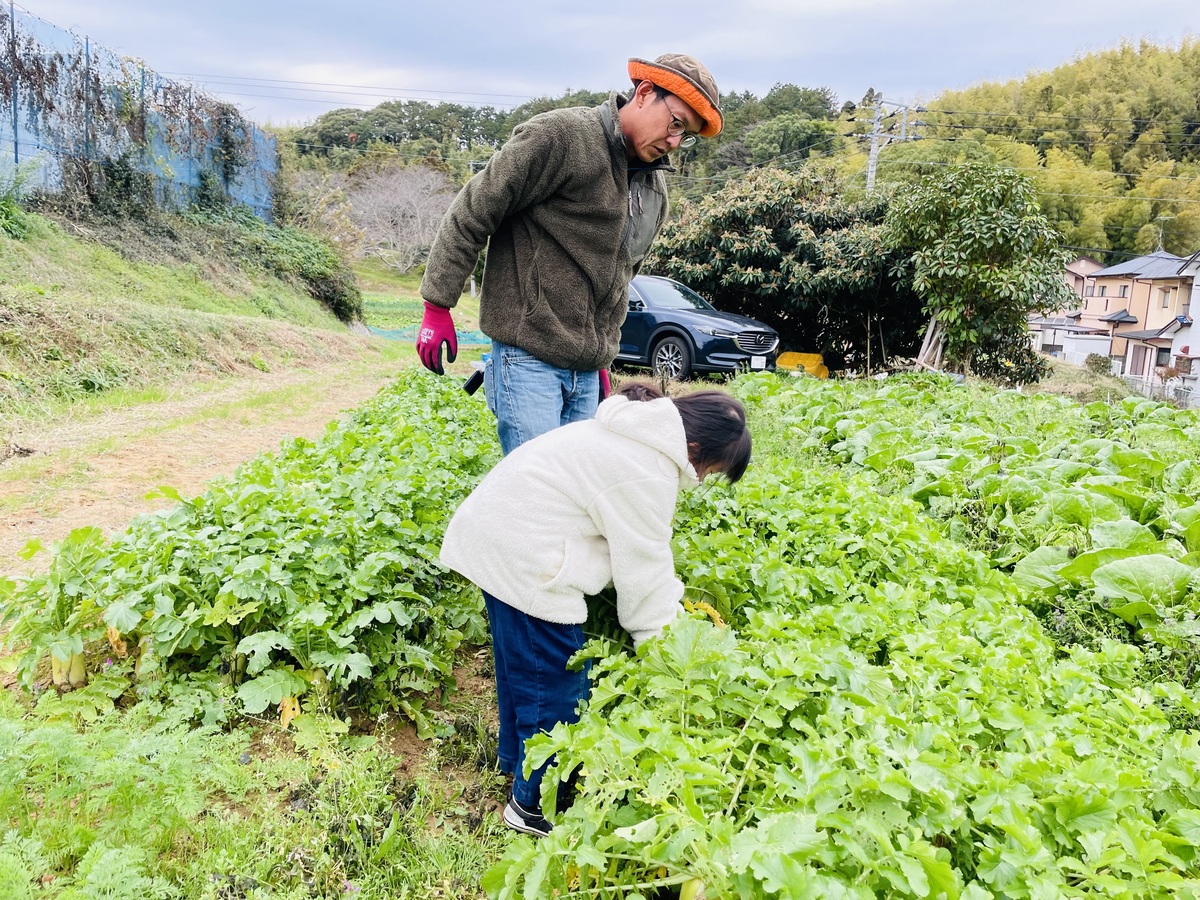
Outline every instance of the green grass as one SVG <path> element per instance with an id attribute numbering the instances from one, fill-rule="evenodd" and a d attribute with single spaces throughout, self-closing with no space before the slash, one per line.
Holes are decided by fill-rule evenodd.
<path id="1" fill-rule="evenodd" d="M 424 312 L 424 302 L 419 293 L 421 270 L 401 274 L 385 266 L 375 259 L 365 259 L 354 262 L 352 268 L 363 290 L 364 321 L 370 326 L 386 330 L 396 330 L 420 323 Z M 460 330 L 473 330 L 478 328 L 479 308 L 478 296 L 473 298 L 468 293 L 463 295 L 453 312 L 456 327 Z"/>
<path id="2" fill-rule="evenodd" d="M 9 419 L 49 416 L 69 405 L 126 390 L 134 395 L 181 376 L 213 376 L 253 370 L 266 371 L 334 359 L 352 359 L 364 352 L 364 342 L 344 330 L 319 329 L 252 316 L 223 314 L 157 306 L 118 298 L 95 306 L 64 295 L 55 297 L 24 293 L 0 283 L 0 427 Z M 129 395 L 118 394 L 116 402 L 128 402 Z"/>
<path id="3" fill-rule="evenodd" d="M 206 245 L 203 230 L 180 222 L 172 231 L 173 241 L 127 223 L 121 244 L 99 225 L 79 226 L 64 225 L 39 215 L 25 214 L 31 228 L 23 241 L 0 235 L 0 282 L 14 299 L 53 298 L 84 305 L 103 306 L 118 301 L 220 314 L 270 318 L 318 328 L 334 329 L 342 327 L 330 313 L 295 286 L 264 274 L 247 272 L 224 263 L 220 246 Z M 106 237 L 113 240 L 115 247 L 95 241 Z"/>
<path id="4" fill-rule="evenodd" d="M 0 485 L 13 485 L 15 490 L 0 492 L 0 514 L 33 504 L 37 509 L 64 490 L 85 485 L 89 470 L 88 461 L 126 443 L 137 443 L 171 431 L 206 422 L 235 422 L 243 425 L 288 417 L 314 388 L 311 378 L 273 388 L 241 392 L 236 399 L 225 401 L 204 401 L 204 396 L 224 388 L 228 382 L 217 379 L 192 379 L 134 389 L 122 389 L 88 396 L 76 402 L 58 399 L 40 408 L 37 421 L 60 421 L 67 417 L 81 424 L 110 412 L 186 398 L 200 398 L 194 411 L 185 415 L 149 418 L 138 432 L 125 434 L 119 439 L 105 435 L 78 446 L 6 460 L 0 468 Z M 371 343 L 372 353 L 368 359 L 350 360 L 340 369 L 342 378 L 355 379 L 391 367 L 398 368 L 412 363 L 416 354 L 409 343 L 377 340 Z M 27 420 L 10 419 L 7 423 L 12 428 L 37 424 Z"/>
<path id="5" fill-rule="evenodd" d="M 385 722 L 372 725 L 375 734 L 347 738 L 344 722 L 310 715 L 298 741 L 271 723 L 249 723 L 227 732 L 190 726 L 183 711 L 165 698 L 148 700 L 129 711 L 114 710 L 108 696 L 126 675 L 120 661 L 109 668 L 107 679 L 61 699 L 50 693 L 34 704 L 22 703 L 6 691 L 0 697 L 0 802 L 7 834 L 0 838 L 0 896 L 36 900 L 60 896 L 133 900 L 154 896 L 189 898 L 371 898 L 477 896 L 480 876 L 510 841 L 492 811 L 505 796 L 498 775 L 439 761 L 438 748 L 454 746 L 456 732 L 450 720 L 426 762 L 417 764 L 388 748 L 397 734 Z"/>
<path id="6" fill-rule="evenodd" d="M 0 434 L 14 421 L 52 417 L 73 404 L 87 404 L 95 397 L 113 397 L 114 405 L 127 402 L 119 392 L 147 390 L 178 378 L 273 370 L 359 356 L 365 347 L 323 304 L 309 295 L 300 281 L 277 278 L 251 259 L 228 223 L 211 225 L 187 218 L 164 216 L 148 221 L 60 221 L 34 214 L 23 214 L 29 229 L 21 241 L 0 234 Z"/>
<path id="7" fill-rule="evenodd" d="M 1024 387 L 1024 393 L 1048 393 L 1064 395 L 1084 404 L 1096 401 L 1114 403 L 1137 393 L 1120 377 L 1092 372 L 1083 366 L 1079 366 L 1056 359 L 1051 359 L 1049 375 L 1036 385 Z"/>
<path id="8" fill-rule="evenodd" d="M 423 269 L 418 269 L 405 273 L 401 273 L 374 258 L 364 258 L 353 262 L 351 266 L 363 291 L 378 292 L 398 296 L 418 296 Z"/>

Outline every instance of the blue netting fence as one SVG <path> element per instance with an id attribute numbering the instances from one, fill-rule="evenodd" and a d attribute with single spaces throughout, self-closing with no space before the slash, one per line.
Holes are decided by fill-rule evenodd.
<path id="1" fill-rule="evenodd" d="M 0 171 L 20 166 L 28 185 L 53 194 L 96 178 L 114 164 L 151 176 L 158 206 L 181 209 L 194 201 L 204 184 L 217 185 L 232 201 L 249 206 L 261 218 L 270 219 L 273 184 L 279 167 L 275 138 L 246 121 L 235 107 L 204 94 L 190 85 L 165 78 L 135 59 L 122 57 L 75 33 L 59 28 L 17 7 L 11 0 L 0 1 Z"/>
<path id="2" fill-rule="evenodd" d="M 368 329 L 373 335 L 392 340 L 410 341 L 415 342 L 420 325 L 415 324 L 395 329 L 383 329 L 368 325 Z M 455 329 L 458 345 L 490 345 L 492 342 L 490 338 L 478 330 L 467 330 Z"/>

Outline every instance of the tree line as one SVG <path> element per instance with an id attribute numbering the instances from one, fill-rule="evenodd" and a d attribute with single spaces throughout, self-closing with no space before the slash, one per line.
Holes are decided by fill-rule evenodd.
<path id="1" fill-rule="evenodd" d="M 1086 253 L 1109 262 L 1163 247 L 1183 256 L 1200 248 L 1200 41 L 1188 39 L 1176 48 L 1130 43 L 1008 84 L 988 84 L 942 95 L 906 120 L 918 140 L 884 140 L 875 192 L 865 191 L 866 141 L 881 96 L 871 88 L 860 101 L 839 104 L 831 90 L 779 83 L 761 99 L 750 92 L 723 94 L 724 133 L 674 157 L 674 214 L 646 269 L 680 278 L 727 309 L 765 320 L 779 329 L 787 346 L 826 353 L 832 368 L 870 369 L 888 357 L 913 356 L 928 322 L 944 344 L 944 367 L 985 374 L 1013 384 L 1038 380 L 1042 367 L 1024 337 L 1026 314 L 1066 304 L 1059 272 L 1069 256 Z M 543 97 L 509 111 L 399 100 L 368 110 L 336 110 L 295 132 L 288 146 L 298 178 L 296 214 L 329 228 L 341 221 L 365 249 L 402 269 L 420 264 L 442 213 L 461 183 L 505 140 L 517 123 L 551 108 L 601 103 L 607 94 L 573 90 L 556 97 Z M 902 111 L 889 105 L 884 137 L 895 138 Z"/>
<path id="2" fill-rule="evenodd" d="M 459 176 L 470 174 L 472 162 L 479 164 L 504 143 L 518 124 L 551 109 L 601 104 L 609 93 L 571 89 L 558 96 L 540 97 L 507 111 L 492 107 L 410 100 L 388 101 L 368 110 L 344 108 L 332 110 L 288 136 L 305 165 L 346 170 L 354 168 L 363 156 L 394 153 L 412 162 L 432 162 Z M 675 155 L 673 161 L 682 174 L 703 176 L 752 164 L 762 164 L 785 154 L 802 162 L 810 148 L 832 154 L 840 145 L 836 122 L 840 110 L 832 90 L 779 82 L 761 98 L 748 91 L 723 94 L 721 100 L 726 125 L 721 135 Z"/>
<path id="3" fill-rule="evenodd" d="M 925 123 L 916 129 L 922 140 L 891 143 L 880 153 L 878 183 L 912 183 L 931 173 L 973 162 L 988 162 L 1013 168 L 1032 177 L 1042 210 L 1062 234 L 1064 246 L 1109 263 L 1155 251 L 1159 246 L 1180 256 L 1200 250 L 1200 39 L 1189 38 L 1172 48 L 1143 41 L 1084 56 L 1047 72 L 1037 72 L 1011 82 L 982 84 L 961 91 L 945 92 L 912 117 Z M 867 166 L 864 148 L 849 147 L 838 163 L 843 174 L 860 179 Z M 894 136 L 896 117 L 885 122 Z"/>

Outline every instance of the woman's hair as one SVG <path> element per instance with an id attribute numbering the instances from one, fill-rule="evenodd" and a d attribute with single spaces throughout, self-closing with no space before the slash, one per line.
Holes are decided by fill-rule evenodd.
<path id="1" fill-rule="evenodd" d="M 687 394 L 673 399 L 683 421 L 685 433 L 689 446 L 695 444 L 694 461 L 705 467 L 714 466 L 733 484 L 744 475 L 751 456 L 751 437 L 746 422 L 746 413 L 741 403 L 730 395 L 718 390 L 706 390 Z"/>
<path id="2" fill-rule="evenodd" d="M 690 453 L 701 467 L 716 467 L 732 483 L 737 482 L 744 474 L 751 457 L 751 437 L 747 427 L 745 409 L 739 401 L 722 391 L 705 390 L 683 395 L 672 399 L 681 417 Z M 617 392 L 632 401 L 648 401 L 663 398 L 664 394 L 655 386 L 642 382 L 632 382 L 621 387 Z"/>

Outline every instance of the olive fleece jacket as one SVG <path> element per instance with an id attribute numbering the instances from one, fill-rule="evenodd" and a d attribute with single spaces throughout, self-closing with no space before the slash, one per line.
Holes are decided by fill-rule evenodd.
<path id="1" fill-rule="evenodd" d="M 500 462 L 461 505 L 450 521 L 441 548 L 440 560 L 506 604 L 536 618 L 559 624 L 584 623 L 588 614 L 585 597 L 612 583 L 616 587 L 618 619 L 637 644 L 657 634 L 678 614 L 685 589 L 676 574 L 671 548 L 672 522 L 679 489 L 699 484 L 688 457 L 686 436 L 679 413 L 669 398 L 638 402 L 618 394 L 600 403 L 595 419 L 566 424 L 521 445 Z"/>
<path id="2" fill-rule="evenodd" d="M 630 173 L 617 113 L 624 100 L 615 96 L 599 107 L 560 109 L 541 114 L 518 126 L 509 140 L 457 195 L 438 229 L 420 289 L 425 301 L 447 308 L 455 307 L 483 246 L 489 247 L 480 303 L 480 329 L 492 339 L 524 349 L 545 362 L 566 369 L 589 371 L 607 367 L 618 353 L 620 332 L 627 310 L 628 285 L 667 216 L 666 159 Z"/>

